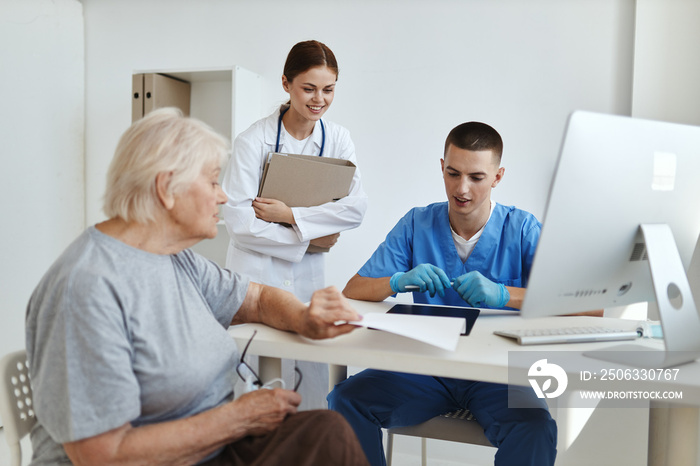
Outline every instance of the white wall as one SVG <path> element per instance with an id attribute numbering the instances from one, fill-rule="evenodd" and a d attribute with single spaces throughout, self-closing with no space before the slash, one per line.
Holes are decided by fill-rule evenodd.
<path id="1" fill-rule="evenodd" d="M 0 151 L 0 217 L 2 224 L 0 231 L 0 355 L 24 347 L 24 316 L 30 294 L 48 267 L 84 227 L 83 154 L 84 112 L 84 51 L 82 5 L 75 0 L 0 1 L 0 140 L 2 144 Z"/>
<path id="2" fill-rule="evenodd" d="M 700 126 L 700 0 L 637 0 L 634 76 L 633 117 L 663 120 Z"/>
<path id="3" fill-rule="evenodd" d="M 506 177 L 494 194 L 497 200 L 541 215 L 567 115 L 576 108 L 629 115 L 631 103 L 634 5 L 632 0 L 521 1 L 517 0 L 404 2 L 399 0 L 338 2 L 309 0 L 302 5 L 282 1 L 248 2 L 136 0 L 108 1 L 84 0 L 86 20 L 87 99 L 86 154 L 88 224 L 102 219 L 100 209 L 105 172 L 118 137 L 130 122 L 130 76 L 133 70 L 199 68 L 239 65 L 263 76 L 264 111 L 268 112 L 285 98 L 279 79 L 288 49 L 297 41 L 315 37 L 332 47 L 340 63 L 340 75 L 335 102 L 326 117 L 347 126 L 353 136 L 370 206 L 363 226 L 345 234 L 328 258 L 327 282 L 342 287 L 367 258 L 397 219 L 411 207 L 444 199 L 439 163 L 445 136 L 452 127 L 466 120 L 480 120 L 492 124 L 504 135 Z"/>

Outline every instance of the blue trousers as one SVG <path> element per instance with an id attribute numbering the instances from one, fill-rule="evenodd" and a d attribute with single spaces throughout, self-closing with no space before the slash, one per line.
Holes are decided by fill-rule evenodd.
<path id="1" fill-rule="evenodd" d="M 553 465 L 556 458 L 557 428 L 543 400 L 538 399 L 531 388 L 393 372 L 368 369 L 338 384 L 327 397 L 329 408 L 341 413 L 353 428 L 372 466 L 386 466 L 386 461 L 383 449 L 381 428 L 414 425 L 425 421 L 437 415 L 463 408 L 469 409 L 483 428 L 487 438 L 498 450 L 495 457 L 495 464 L 507 466 L 540 466 Z M 508 392 L 510 388 L 512 396 L 518 397 L 518 406 L 532 406 L 528 408 L 508 408 Z"/>

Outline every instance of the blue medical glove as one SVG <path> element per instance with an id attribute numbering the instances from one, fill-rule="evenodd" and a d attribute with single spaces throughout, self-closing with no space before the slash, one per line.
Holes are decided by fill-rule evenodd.
<path id="1" fill-rule="evenodd" d="M 393 275 L 390 280 L 390 285 L 393 292 L 418 291 L 422 292 L 429 291 L 431 297 L 435 297 L 436 292 L 440 297 L 444 297 L 444 289 L 450 287 L 450 280 L 442 269 L 430 264 L 421 264 L 407 272 L 398 272 Z M 406 286 L 416 286 L 419 290 L 407 290 Z"/>
<path id="2" fill-rule="evenodd" d="M 494 308 L 504 308 L 510 299 L 510 294 L 503 284 L 493 282 L 485 277 L 480 273 L 476 271 L 471 271 L 459 277 L 454 280 L 453 287 L 462 298 L 470 305 L 476 307 L 482 307 L 486 306 Z"/>

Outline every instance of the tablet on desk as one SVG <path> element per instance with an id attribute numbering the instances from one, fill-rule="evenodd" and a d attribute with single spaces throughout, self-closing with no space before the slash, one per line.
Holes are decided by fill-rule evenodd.
<path id="1" fill-rule="evenodd" d="M 397 304 L 387 311 L 387 313 L 421 315 L 451 317 L 463 317 L 466 321 L 466 330 L 461 334 L 468 336 L 481 310 L 475 308 L 440 306 L 434 306 L 419 304 Z"/>

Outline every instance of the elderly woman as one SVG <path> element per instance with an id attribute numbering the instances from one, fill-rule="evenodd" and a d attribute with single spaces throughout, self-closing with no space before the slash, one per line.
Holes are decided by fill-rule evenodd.
<path id="1" fill-rule="evenodd" d="M 109 170 L 104 209 L 109 219 L 89 228 L 71 244 L 46 273 L 33 294 L 27 309 L 27 347 L 38 422 L 32 433 L 33 465 L 74 464 L 78 465 L 145 464 L 366 465 L 366 460 L 353 432 L 340 416 L 330 411 L 295 412 L 302 398 L 293 391 L 279 388 L 254 390 L 234 400 L 232 391 L 239 357 L 236 345 L 225 330 L 230 325 L 256 321 L 316 339 L 336 336 L 353 330 L 352 325 L 333 325 L 338 321 L 351 321 L 360 318 L 335 288 L 317 291 L 307 306 L 288 292 L 250 282 L 247 278 L 221 268 L 187 249 L 202 239 L 215 237 L 218 207 L 227 200 L 217 181 L 228 151 L 227 141 L 200 122 L 184 117 L 175 109 L 160 109 L 133 124 L 122 136 Z"/>

